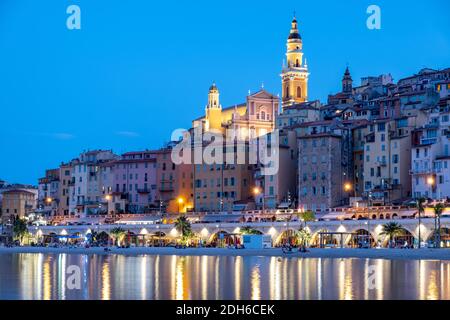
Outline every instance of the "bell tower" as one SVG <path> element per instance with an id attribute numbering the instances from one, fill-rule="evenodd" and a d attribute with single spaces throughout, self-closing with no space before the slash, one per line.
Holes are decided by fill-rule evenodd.
<path id="1" fill-rule="evenodd" d="M 347 93 L 351 93 L 352 91 L 352 83 L 353 83 L 351 75 L 348 67 L 347 67 L 344 74 L 342 81 L 342 92 Z"/>
<path id="2" fill-rule="evenodd" d="M 206 114 L 207 126 L 206 130 L 210 130 L 213 129 L 217 130 L 221 130 L 222 121 L 221 117 L 222 109 L 219 99 L 219 90 L 214 82 L 209 89 L 208 98 L 208 103 L 206 107 Z"/>
<path id="3" fill-rule="evenodd" d="M 287 53 L 286 51 L 287 64 L 283 65 L 281 77 L 282 79 L 282 106 L 284 107 L 308 101 L 308 79 L 309 75 L 306 60 L 303 56 L 303 46 L 301 37 L 298 30 L 298 23 L 295 17 L 294 17 L 291 24 L 291 28 L 287 43 Z"/>

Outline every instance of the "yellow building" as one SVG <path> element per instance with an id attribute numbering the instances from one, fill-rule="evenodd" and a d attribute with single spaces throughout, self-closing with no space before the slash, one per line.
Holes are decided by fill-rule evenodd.
<path id="1" fill-rule="evenodd" d="M 8 220 L 13 216 L 17 216 L 22 218 L 30 213 L 34 212 L 36 208 L 36 196 L 34 193 L 24 190 L 16 189 L 18 190 L 10 190 L 3 192 L 2 209 L 2 220 Z"/>
<path id="2" fill-rule="evenodd" d="M 273 131 L 275 124 L 275 120 L 279 107 L 279 98 L 262 89 L 254 94 L 248 95 L 245 103 L 226 108 L 222 108 L 219 98 L 220 94 L 218 87 L 214 84 L 209 88 L 208 99 L 208 103 L 205 110 L 205 115 L 193 121 L 193 128 L 201 127 L 203 132 L 214 132 L 219 134 L 226 135 L 228 130 L 232 131 L 237 140 L 245 141 L 252 137 L 258 137 Z"/>
<path id="3" fill-rule="evenodd" d="M 308 101 L 308 80 L 309 74 L 306 59 L 303 59 L 302 40 L 298 30 L 298 24 L 295 16 L 292 22 L 290 34 L 287 41 L 287 50 L 286 54 L 287 62 L 283 67 L 281 76 L 282 80 L 282 104 L 283 108 L 289 106 Z"/>

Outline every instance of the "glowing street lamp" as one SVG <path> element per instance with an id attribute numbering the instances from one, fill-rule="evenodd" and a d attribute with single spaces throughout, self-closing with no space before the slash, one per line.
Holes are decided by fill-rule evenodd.
<path id="1" fill-rule="evenodd" d="M 258 187 L 254 187 L 253 189 L 253 193 L 255 196 L 255 197 L 262 193 L 262 189 Z M 265 198 L 263 193 L 262 198 L 262 212 L 264 215 L 265 209 Z M 256 199 L 255 202 L 256 204 Z"/>
<path id="2" fill-rule="evenodd" d="M 181 206 L 183 205 L 184 201 L 184 199 L 180 197 L 177 199 L 179 209 L 179 213 L 181 213 Z"/>
<path id="3" fill-rule="evenodd" d="M 344 189 L 346 192 L 350 192 L 352 189 L 352 187 L 351 183 L 348 182 L 344 184 Z"/>
<path id="4" fill-rule="evenodd" d="M 428 176 L 426 180 L 427 185 L 430 187 L 430 198 L 433 198 L 433 189 L 435 185 L 436 182 L 434 176 Z"/>

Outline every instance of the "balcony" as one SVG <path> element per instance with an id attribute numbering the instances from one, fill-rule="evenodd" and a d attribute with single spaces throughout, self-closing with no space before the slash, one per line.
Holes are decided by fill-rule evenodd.
<path id="1" fill-rule="evenodd" d="M 437 138 L 435 137 L 431 137 L 433 138 L 421 138 L 420 142 L 422 146 L 423 145 L 431 145 L 437 143 Z"/>
<path id="2" fill-rule="evenodd" d="M 146 194 L 150 193 L 150 190 L 147 188 L 139 188 L 137 191 L 137 192 L 142 194 Z"/>
<path id="3" fill-rule="evenodd" d="M 174 191 L 174 187 L 172 186 L 168 186 L 162 185 L 161 187 L 160 185 L 159 191 L 162 192 L 172 192 Z"/>
<path id="4" fill-rule="evenodd" d="M 411 175 L 427 175 L 434 174 L 436 171 L 432 169 L 426 168 L 417 168 L 415 169 L 411 169 L 410 172 Z"/>

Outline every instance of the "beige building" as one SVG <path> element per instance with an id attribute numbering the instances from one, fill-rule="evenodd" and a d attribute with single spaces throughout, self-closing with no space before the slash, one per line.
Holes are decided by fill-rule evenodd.
<path id="1" fill-rule="evenodd" d="M 274 160 L 278 162 L 278 169 L 276 174 L 270 175 L 265 175 L 261 174 L 261 165 L 259 165 L 255 172 L 255 183 L 261 192 L 255 196 L 255 200 L 257 208 L 261 209 L 264 201 L 264 205 L 265 209 L 284 208 L 293 207 L 296 202 L 297 194 L 297 187 L 298 175 L 297 171 L 298 165 L 297 136 L 295 131 L 291 130 L 279 130 L 279 142 L 278 157 Z M 262 198 L 264 193 L 264 200 Z"/>
<path id="2" fill-rule="evenodd" d="M 248 143 L 238 143 L 235 148 L 231 147 L 224 150 L 224 157 L 228 160 L 235 159 L 223 164 L 209 164 L 203 163 L 194 165 L 194 180 L 195 210 L 213 212 L 231 211 L 239 206 L 246 207 L 248 202 L 253 202 L 252 191 L 255 186 L 253 176 L 254 165 L 249 164 L 249 148 Z M 238 162 L 238 158 L 236 152 L 242 152 L 245 156 L 244 160 Z"/>
<path id="3" fill-rule="evenodd" d="M 354 197 L 362 197 L 364 190 L 364 152 L 365 138 L 368 133 L 368 120 L 367 123 L 356 126 L 352 129 L 353 161 L 353 183 L 351 187 L 351 195 Z"/>
<path id="4" fill-rule="evenodd" d="M 37 202 L 36 194 L 25 190 L 16 189 L 3 192 L 2 207 L 2 220 L 4 221 L 14 216 L 17 216 L 21 218 L 26 216 L 36 210 Z"/>
<path id="5" fill-rule="evenodd" d="M 343 161 L 343 140 L 340 135 L 330 132 L 318 132 L 314 134 L 304 135 L 298 138 L 299 159 L 298 168 L 298 191 L 299 207 L 305 210 L 311 210 L 319 213 L 323 213 L 330 208 L 343 205 L 346 197 L 343 186 L 347 181 L 348 163 Z"/>
<path id="6" fill-rule="evenodd" d="M 372 204 L 380 204 L 401 202 L 411 196 L 411 178 L 410 174 L 411 162 L 411 143 L 412 145 L 411 133 L 415 125 L 415 117 L 403 117 L 393 120 L 387 118 L 374 120 L 368 127 L 368 133 L 365 138 L 364 151 L 364 195 L 368 197 Z"/>
<path id="7" fill-rule="evenodd" d="M 69 164 L 64 164 L 64 163 L 60 165 L 59 172 L 59 181 L 58 200 L 59 198 L 58 207 L 58 215 L 69 215 L 69 210 L 70 194 L 69 189 L 72 184 L 72 166 Z"/>
<path id="8" fill-rule="evenodd" d="M 192 211 L 194 207 L 193 194 L 193 166 L 190 164 L 182 164 L 176 165 L 172 160 L 171 156 L 172 148 L 164 148 L 156 151 L 156 157 L 157 167 L 156 178 L 157 190 L 156 201 L 159 202 L 161 209 L 171 213 Z"/>

